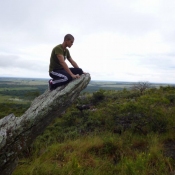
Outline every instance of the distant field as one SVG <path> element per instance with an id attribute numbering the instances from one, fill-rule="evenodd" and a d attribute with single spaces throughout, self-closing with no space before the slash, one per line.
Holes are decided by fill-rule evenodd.
<path id="1" fill-rule="evenodd" d="M 17 97 L 14 97 L 6 95 L 1 95 L 0 93 L 0 103 L 10 103 L 21 104 L 25 104 L 30 103 L 30 100 L 21 99 Z"/>
<path id="2" fill-rule="evenodd" d="M 15 113 L 15 116 L 20 116 L 30 105 L 31 101 L 38 96 L 43 93 L 48 89 L 48 79 L 44 79 L 24 78 L 2 78 L 1 76 L 0 81 L 0 118 L 1 118 L 11 113 Z M 84 89 L 81 93 L 86 92 L 92 93 L 99 90 L 99 89 L 110 90 L 118 90 L 129 89 L 135 84 L 132 82 L 125 82 L 105 81 L 90 81 L 86 89 Z M 168 86 L 168 84 L 151 84 L 152 87 Z"/>
<path id="3" fill-rule="evenodd" d="M 21 86 L 17 87 L 15 86 L 14 88 L 12 84 L 10 85 L 13 87 L 2 87 L 1 86 L 0 91 L 10 90 L 8 91 L 12 90 L 10 91 L 15 90 L 13 91 L 19 90 L 17 91 L 24 90 L 35 90 L 38 88 L 34 87 L 19 87 Z"/>
<path id="4" fill-rule="evenodd" d="M 39 79 L 21 78 L 2 78 L 1 76 L 0 81 L 0 103 L 13 103 L 24 104 L 29 103 L 33 97 L 43 93 L 47 88 L 47 80 L 45 79 Z"/>
<path id="5" fill-rule="evenodd" d="M 47 85 L 48 81 L 47 79 L 41 79 L 25 78 L 4 78 L 0 77 L 0 84 L 5 84 L 12 85 L 10 84 L 15 85 Z"/>
<path id="6" fill-rule="evenodd" d="M 48 87 L 48 79 L 44 79 L 28 78 L 4 78 L 0 77 L 0 92 L 11 91 L 38 91 L 41 93 L 43 93 Z M 111 90 L 117 90 L 130 89 L 136 82 L 125 82 L 107 81 L 90 81 L 86 89 L 83 90 L 83 92 L 92 92 L 96 91 L 100 89 Z M 168 86 L 168 84 L 161 84 L 151 83 L 150 85 L 153 87 Z M 2 94 L 1 92 L 0 95 Z"/>
<path id="7" fill-rule="evenodd" d="M 13 113 L 16 115 L 14 116 L 19 116 L 23 114 L 30 105 L 31 101 L 39 95 L 43 93 L 47 88 L 47 80 L 45 79 L 31 79 L 25 78 L 27 79 L 21 78 L 0 78 L 0 118 L 1 118 L 11 113 Z"/>
<path id="8" fill-rule="evenodd" d="M 139 83 L 137 82 L 123 82 L 107 81 L 91 81 L 88 86 L 84 91 L 85 92 L 92 92 L 96 91 L 100 89 L 111 90 L 123 90 L 124 88 L 127 89 L 131 89 L 134 84 Z M 154 83 L 150 83 L 150 86 L 153 87 L 157 88 L 161 86 L 168 86 L 168 84 Z"/>

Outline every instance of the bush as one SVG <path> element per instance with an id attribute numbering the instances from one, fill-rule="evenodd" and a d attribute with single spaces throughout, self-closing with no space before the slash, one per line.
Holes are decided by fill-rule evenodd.
<path id="1" fill-rule="evenodd" d="M 95 104 L 96 104 L 102 101 L 102 99 L 103 101 L 105 97 L 104 93 L 105 91 L 101 89 L 98 91 L 93 93 L 92 98 L 92 103 Z"/>

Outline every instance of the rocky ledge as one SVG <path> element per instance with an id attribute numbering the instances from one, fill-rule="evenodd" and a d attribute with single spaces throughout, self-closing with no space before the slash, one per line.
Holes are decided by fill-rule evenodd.
<path id="1" fill-rule="evenodd" d="M 85 74 L 87 75 L 83 75 L 78 79 L 74 80 L 68 84 L 64 86 L 59 87 L 52 91 L 47 90 L 47 91 L 35 99 L 32 103 L 29 109 L 20 117 L 15 117 L 13 113 L 5 117 L 0 120 L 0 171 L 2 175 L 10 175 L 13 171 L 17 165 L 18 161 L 18 154 L 32 143 L 36 137 L 44 131 L 46 127 L 50 124 L 53 119 L 57 117 L 69 107 L 72 103 L 79 95 L 82 90 L 86 88 L 91 78 L 89 74 Z"/>

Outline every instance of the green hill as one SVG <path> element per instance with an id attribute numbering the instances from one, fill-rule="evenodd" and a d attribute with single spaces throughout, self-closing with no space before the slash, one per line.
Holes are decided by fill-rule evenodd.
<path id="1" fill-rule="evenodd" d="M 164 175 L 173 173 L 175 170 L 175 136 L 174 132 L 175 126 L 175 87 L 168 86 L 164 87 L 147 89 L 142 92 L 138 90 L 129 90 L 123 89 L 122 91 L 106 90 L 99 90 L 90 94 L 85 92 L 81 94 L 77 101 L 51 124 L 35 141 L 25 152 L 21 153 L 19 164 L 13 175 L 115 175 Z M 90 109 L 82 110 L 85 106 Z"/>

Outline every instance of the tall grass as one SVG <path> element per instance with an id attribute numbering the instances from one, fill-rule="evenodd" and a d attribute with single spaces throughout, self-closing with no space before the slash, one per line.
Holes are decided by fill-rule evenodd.
<path id="1" fill-rule="evenodd" d="M 132 136 L 130 132 L 126 132 L 121 135 L 112 134 L 107 132 L 105 132 L 97 136 L 91 135 L 81 138 L 74 140 L 69 140 L 63 143 L 56 143 L 49 146 L 42 152 L 37 157 L 36 155 L 31 159 L 26 159 L 22 161 L 20 166 L 16 170 L 12 175 L 46 175 L 51 174 L 55 175 L 58 174 L 62 175 L 69 174 L 74 175 L 79 174 L 86 175 L 90 174 L 99 175 L 103 174 L 105 175 L 109 174 L 110 175 L 116 174 L 127 175 L 134 175 L 141 174 L 145 175 L 150 174 L 161 175 L 167 174 L 173 170 L 171 159 L 164 156 L 163 153 L 163 149 L 156 134 L 152 134 L 148 136 L 142 137 L 138 135 L 133 135 Z"/>

